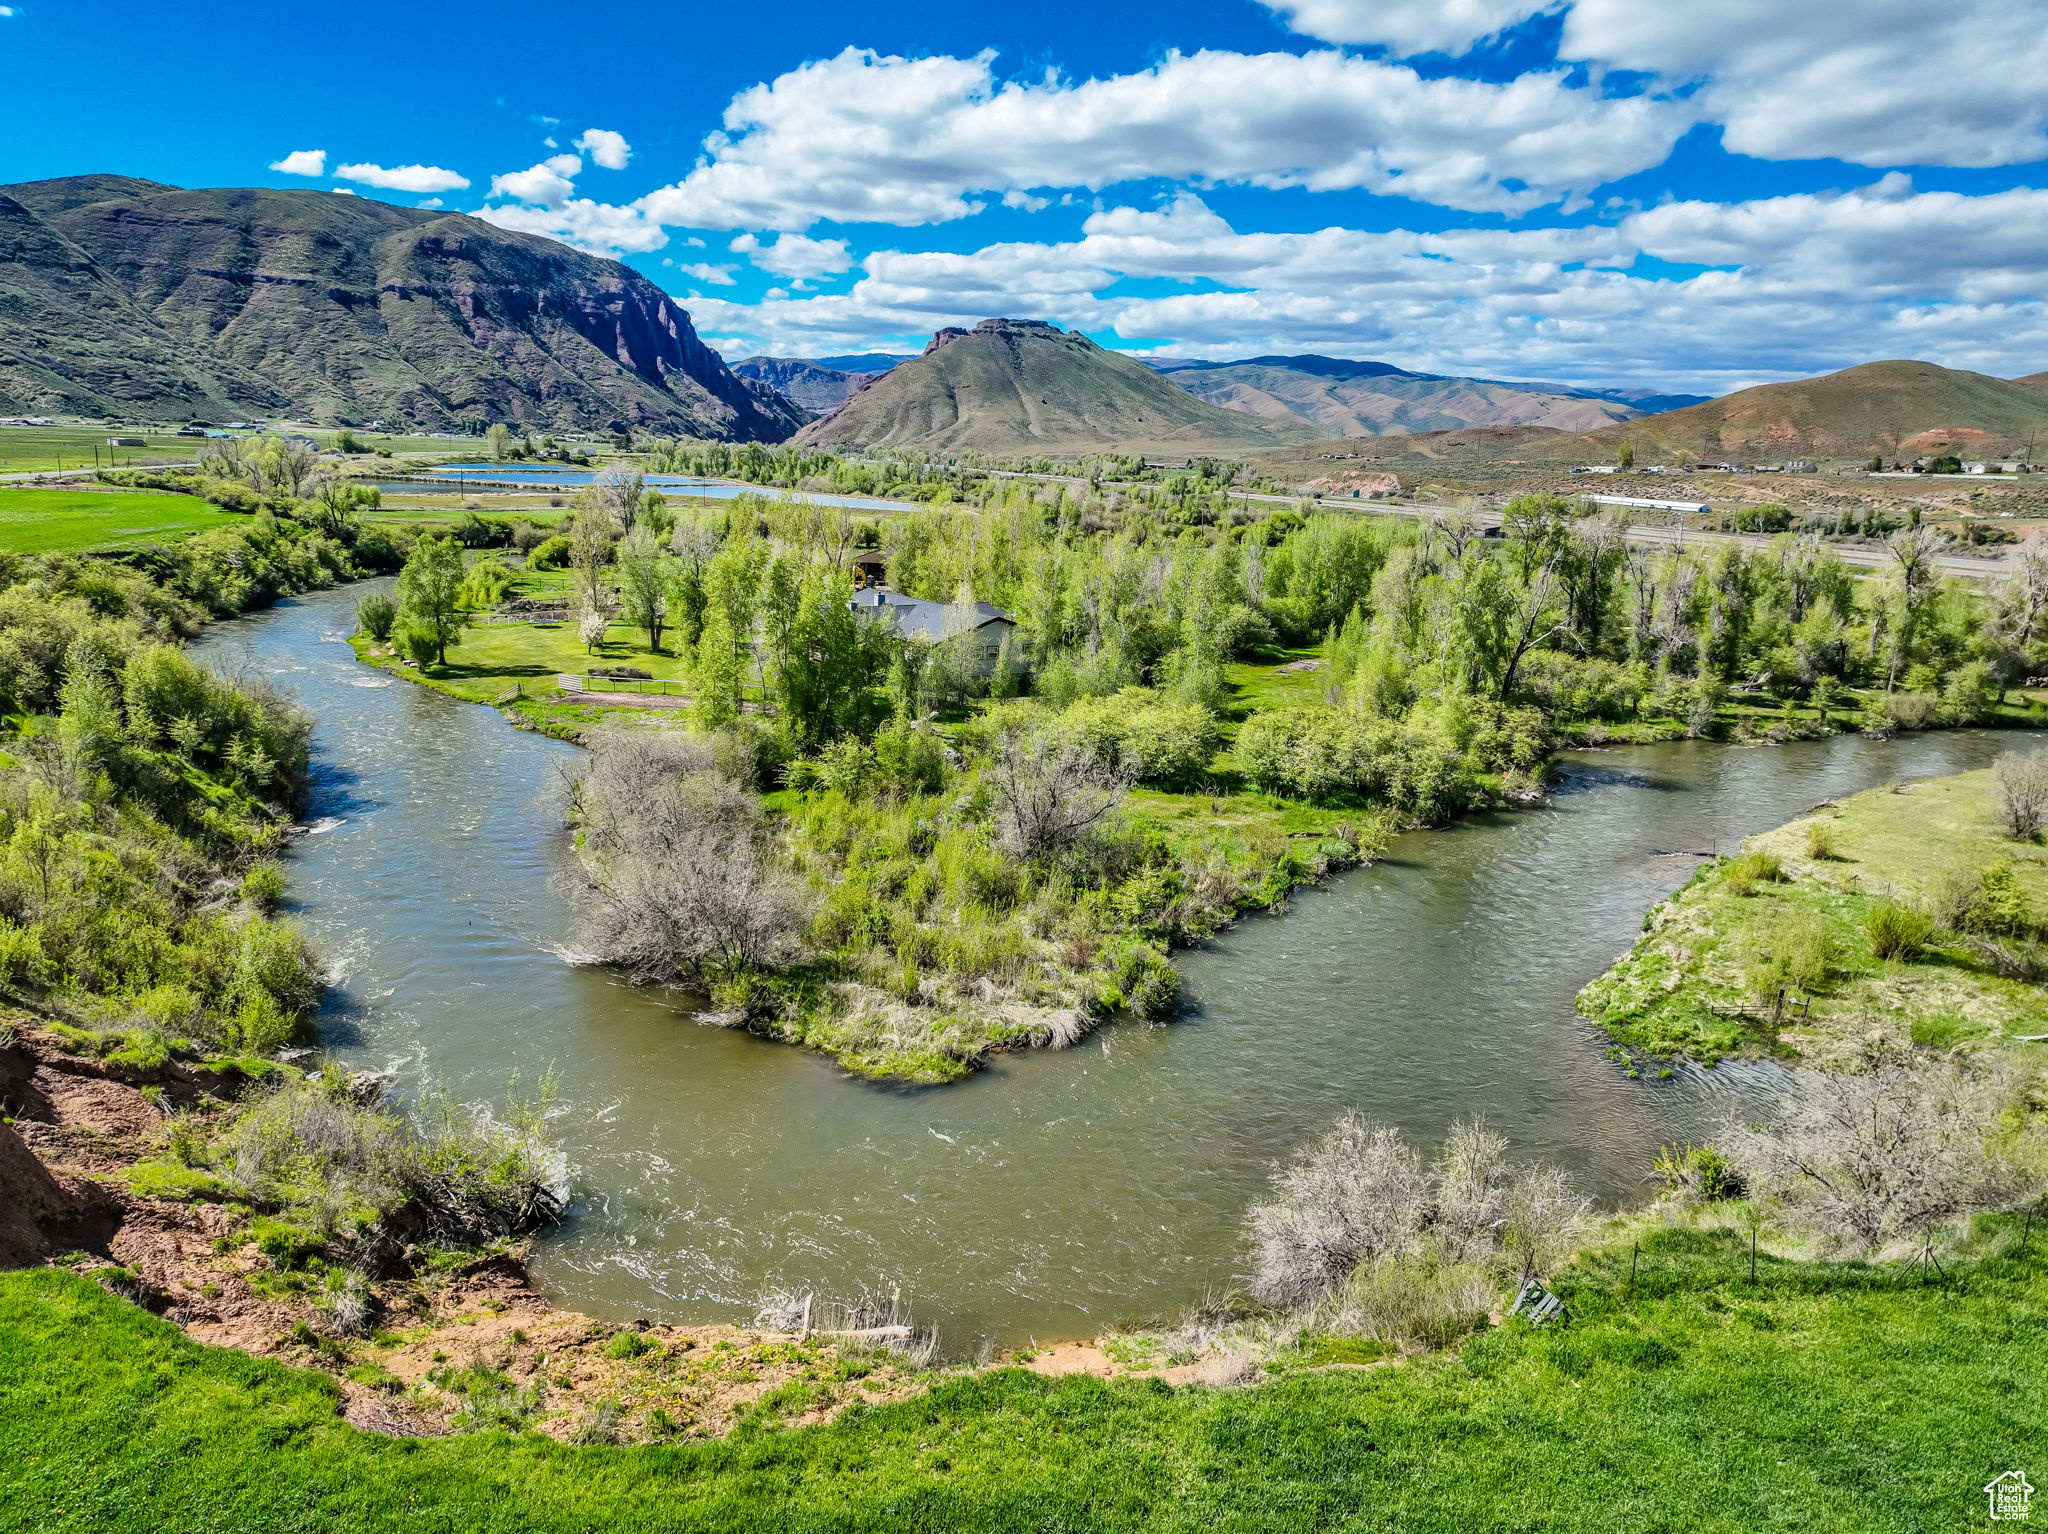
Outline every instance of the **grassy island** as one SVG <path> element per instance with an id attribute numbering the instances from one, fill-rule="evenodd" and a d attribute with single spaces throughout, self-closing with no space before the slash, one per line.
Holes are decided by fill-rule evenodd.
<path id="1" fill-rule="evenodd" d="M 2039 961 L 2039 934 L 2048 914 L 2048 847 L 2007 834 L 1993 771 L 1900 782 L 1822 805 L 1787 825 L 1747 840 L 1736 854 L 1704 864 L 1681 890 L 1647 914 L 1644 934 L 1624 958 L 1580 993 L 1579 1006 L 1626 1048 L 1709 1061 L 1730 1056 L 1804 1056 L 1825 1063 L 1877 1035 L 1898 1043 L 1940 1047 L 2048 1033 L 2048 970 Z"/>

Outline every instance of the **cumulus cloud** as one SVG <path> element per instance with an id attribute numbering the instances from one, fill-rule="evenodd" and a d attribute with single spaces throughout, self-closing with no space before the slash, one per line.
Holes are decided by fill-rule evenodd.
<path id="1" fill-rule="evenodd" d="M 660 249 L 669 242 L 665 231 L 633 208 L 571 198 L 551 207 L 496 203 L 477 209 L 472 216 L 506 229 L 544 236 L 595 254 L 641 253 Z"/>
<path id="2" fill-rule="evenodd" d="M 573 179 L 582 169 L 580 157 L 572 154 L 559 154 L 525 170 L 493 176 L 489 197 L 507 196 L 545 208 L 561 208 L 574 193 Z"/>
<path id="3" fill-rule="evenodd" d="M 2048 154 L 2048 20 L 2029 0 L 1827 0 L 1795 6 L 1780 0 L 1369 0 L 1267 0 L 1293 30 L 1329 42 L 1384 45 L 1395 54 L 1463 53 L 1491 34 L 1568 3 L 1559 57 L 1603 70 L 1643 71 L 1655 92 L 1687 92 L 1706 120 L 1724 125 L 1726 145 L 1737 152 L 1770 159 L 1834 157 L 1872 166 L 1928 164 L 1984 166 L 2032 162 Z"/>
<path id="4" fill-rule="evenodd" d="M 269 169 L 286 174 L 310 177 L 319 177 L 325 174 L 326 151 L 321 149 L 291 151 L 278 161 L 270 163 Z"/>
<path id="5" fill-rule="evenodd" d="M 674 267 L 678 272 L 701 283 L 718 286 L 731 286 L 735 284 L 734 267 L 730 265 L 716 265 L 708 263 L 679 263 Z"/>
<path id="6" fill-rule="evenodd" d="M 770 274 L 798 280 L 810 280 L 847 271 L 852 263 L 847 241 L 840 239 L 815 239 L 785 232 L 772 242 L 764 242 L 752 233 L 744 233 L 733 240 L 729 248 L 736 253 L 748 256 L 754 266 Z"/>
<path id="7" fill-rule="evenodd" d="M 453 171 L 444 168 L 419 164 L 385 167 L 370 163 L 355 163 L 338 166 L 333 173 L 337 178 L 385 189 L 417 193 L 435 193 L 468 188 L 471 184 L 468 179 Z"/>
<path id="8" fill-rule="evenodd" d="M 1425 77 L 1404 66 L 1329 52 L 1253 55 L 1215 51 L 1169 55 L 1148 71 L 1093 80 L 1001 81 L 991 54 L 909 59 L 850 49 L 739 93 L 696 170 L 637 204 L 659 223 L 800 231 L 821 219 L 914 226 L 962 218 L 984 207 L 983 197 L 1055 187 L 1101 188 L 1151 177 L 1275 188 L 1366 189 L 1469 210 L 1523 212 L 1660 163 L 1692 119 L 1689 106 L 1645 97 L 1616 100 L 1567 84 L 1563 72 L 1532 73 L 1504 83 Z"/>
<path id="9" fill-rule="evenodd" d="M 1653 0 L 1578 0 L 1566 18 L 1563 55 L 1700 85 L 1697 99 L 1708 117 L 1725 125 L 1725 143 L 1734 151 L 1765 158 L 1834 157 L 1874 166 L 1927 164 L 1987 166 L 2030 162 L 2048 154 L 2048 14 L 2027 0 L 1951 0 L 1932 6 L 1917 0 L 1828 0 L 1821 4 L 1787 5 L 1780 0 L 1695 0 L 1680 6 Z"/>
<path id="10" fill-rule="evenodd" d="M 632 152 L 629 144 L 622 134 L 612 130 L 591 128 L 575 140 L 575 147 L 587 153 L 595 164 L 605 169 L 622 170 L 628 164 Z"/>
<path id="11" fill-rule="evenodd" d="M 1327 42 L 1384 45 L 1400 56 L 1432 52 L 1459 55 L 1479 41 L 1560 4 L 1562 0 L 1269 0 L 1269 5 L 1292 30 Z"/>
<path id="12" fill-rule="evenodd" d="M 1976 196 L 1914 192 L 1897 177 L 1857 193 L 1763 199 L 1739 204 L 1674 203 L 1602 228 L 1523 230 L 1239 232 L 1191 193 L 1152 209 L 1110 207 L 1088 218 L 1077 241 L 999 244 L 964 253 L 876 251 L 848 293 L 774 298 L 756 305 L 696 298 L 691 310 L 708 330 L 778 354 L 862 348 L 1001 313 L 1038 315 L 1133 340 L 1172 336 L 1174 352 L 1215 358 L 1294 350 L 1377 357 L 1419 370 L 1489 377 L 1653 384 L 1715 392 L 1889 356 L 1915 356 L 2009 376 L 2038 369 L 2048 341 L 2048 190 Z M 1708 270 L 1676 277 L 1632 269 L 1640 255 Z M 1120 284 L 1127 278 L 1171 278 L 1182 290 L 1131 296 Z"/>

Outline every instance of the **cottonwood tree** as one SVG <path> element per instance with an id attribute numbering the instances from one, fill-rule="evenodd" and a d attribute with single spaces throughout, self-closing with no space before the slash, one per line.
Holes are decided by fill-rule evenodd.
<path id="1" fill-rule="evenodd" d="M 1055 861 L 1078 852 L 1112 824 L 1133 780 L 1128 769 L 1111 766 L 1086 747 L 1040 734 L 1006 736 L 991 754 L 985 773 L 993 792 L 993 813 L 997 843 L 1006 854 L 1019 861 Z"/>
<path id="2" fill-rule="evenodd" d="M 620 583 L 620 596 L 627 621 L 643 630 L 650 652 L 659 652 L 670 609 L 670 594 L 678 576 L 677 562 L 648 526 L 635 527 L 617 548 L 616 562 Z"/>
<path id="3" fill-rule="evenodd" d="M 447 647 L 459 638 L 467 618 L 462 594 L 465 572 L 462 546 L 452 537 L 425 536 L 418 539 L 399 576 L 397 591 L 401 614 L 411 628 L 430 636 L 435 664 L 445 665 Z"/>
<path id="4" fill-rule="evenodd" d="M 1733 1126 L 1723 1135 L 1724 1148 L 1750 1188 L 1783 1206 L 1823 1236 L 1858 1252 L 1871 1253 L 1905 1241 L 1926 1252 L 1940 1227 L 1972 1214 L 2010 1207 L 2039 1193 L 2039 1181 L 1992 1141 L 2013 1084 L 2006 1073 L 1948 1059 L 1887 1061 L 1860 1075 L 1802 1075 L 1767 1122 Z"/>
<path id="5" fill-rule="evenodd" d="M 600 730 L 585 737 L 590 753 L 573 791 L 572 811 L 580 833 L 578 874 L 585 911 L 584 940 L 595 955 L 643 981 L 701 983 L 785 965 L 800 956 L 808 911 L 804 885 L 776 860 L 758 797 L 721 767 L 715 750 L 703 741 L 648 733 Z"/>

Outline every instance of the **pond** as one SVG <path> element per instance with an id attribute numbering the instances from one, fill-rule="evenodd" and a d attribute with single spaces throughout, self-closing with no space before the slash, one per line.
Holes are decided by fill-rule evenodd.
<path id="1" fill-rule="evenodd" d="M 611 1319 L 711 1320 L 750 1315 L 761 1292 L 780 1285 L 834 1295 L 899 1286 L 920 1319 L 938 1323 L 949 1350 L 1071 1337 L 1180 1308 L 1240 1271 L 1239 1220 L 1273 1164 L 1348 1108 L 1389 1119 L 1429 1144 L 1460 1116 L 1483 1114 L 1522 1154 L 1559 1162 L 1606 1204 L 1636 1200 L 1658 1145 L 1698 1134 L 1774 1089 L 1775 1067 L 1735 1066 L 1632 1081 L 1573 1010 L 1574 992 L 1629 945 L 1648 907 L 1688 877 L 1696 859 L 1835 796 L 1892 779 L 1985 766 L 2005 745 L 1991 732 L 1829 740 L 1760 750 L 1691 743 L 1570 755 L 1545 806 L 1400 838 L 1387 858 L 1180 956 L 1187 1008 L 1171 1025 L 1114 1024 L 1070 1051 L 1011 1054 L 963 1085 L 916 1090 L 866 1086 L 800 1050 L 700 1024 L 653 993 L 563 961 L 573 922 L 555 885 L 564 846 L 554 791 L 576 748 L 510 727 L 496 714 L 361 667 L 345 645 L 360 587 L 311 595 L 210 629 L 196 650 L 215 666 L 264 672 L 316 711 L 314 801 L 291 867 L 295 913 L 333 964 L 334 990 L 318 1021 L 322 1042 L 351 1067 L 445 1081 L 468 1101 L 496 1100 L 514 1075 L 560 1072 L 558 1134 L 573 1167 L 576 1205 L 533 1265 L 558 1302 Z"/>
<path id="2" fill-rule="evenodd" d="M 556 488 L 575 489 L 594 483 L 597 471 L 563 466 L 476 463 L 443 466 L 406 478 L 367 479 L 361 482 L 387 492 L 410 494 L 472 490 L 479 493 Z M 800 493 L 685 475 L 649 474 L 642 476 L 650 487 L 693 498 L 732 499 L 744 495 L 764 496 L 772 500 L 791 497 L 815 504 L 898 512 L 916 509 L 911 503 L 822 493 Z"/>

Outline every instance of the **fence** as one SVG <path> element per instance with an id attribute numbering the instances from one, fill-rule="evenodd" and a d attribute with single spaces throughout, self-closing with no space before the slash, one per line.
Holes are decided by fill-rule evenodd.
<path id="1" fill-rule="evenodd" d="M 620 678 L 597 675 L 562 674 L 557 677 L 557 685 L 565 692 L 641 693 L 664 696 L 687 697 L 691 694 L 684 684 L 673 680 Z"/>

